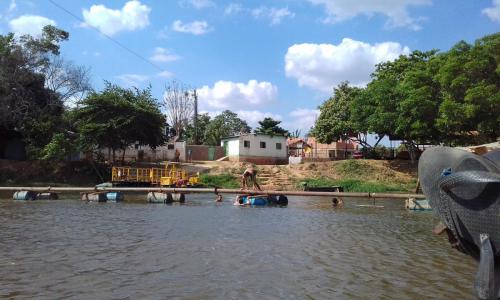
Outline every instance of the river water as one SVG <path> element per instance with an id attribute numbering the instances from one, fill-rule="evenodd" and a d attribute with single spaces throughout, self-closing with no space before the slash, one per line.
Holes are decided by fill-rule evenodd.
<path id="1" fill-rule="evenodd" d="M 215 204 L 213 195 L 188 195 L 186 204 L 163 205 L 132 201 L 121 203 L 87 203 L 73 199 L 28 202 L 0 201 L 0 298 L 73 299 L 448 299 L 472 299 L 476 262 L 450 248 L 445 237 L 432 236 L 431 230 L 437 221 L 431 212 L 407 212 L 399 200 L 376 201 L 385 208 L 361 207 L 356 205 L 371 203 L 361 200 L 347 200 L 344 209 L 332 209 L 328 199 L 291 197 L 287 208 L 267 207 L 258 208 L 233 206 L 229 195 L 222 204 Z"/>

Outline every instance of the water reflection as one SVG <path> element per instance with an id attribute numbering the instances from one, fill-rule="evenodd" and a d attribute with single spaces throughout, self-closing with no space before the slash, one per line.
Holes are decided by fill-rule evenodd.
<path id="1" fill-rule="evenodd" d="M 399 200 L 376 200 L 383 208 L 357 207 L 368 202 L 361 199 L 346 199 L 344 209 L 331 209 L 331 199 L 290 197 L 289 207 L 253 208 L 232 206 L 233 196 L 224 196 L 224 203 L 214 203 L 214 195 L 190 195 L 185 205 L 144 204 L 144 195 L 128 196 L 126 203 L 89 203 L 78 201 L 76 196 L 68 200 L 24 202 L 0 201 L 0 296 L 44 299 L 65 298 L 127 298 L 156 299 L 164 297 L 181 298 L 303 298 L 352 299 L 471 298 L 475 263 L 450 248 L 444 238 L 433 236 L 430 232 L 436 221 L 431 212 L 407 212 Z"/>

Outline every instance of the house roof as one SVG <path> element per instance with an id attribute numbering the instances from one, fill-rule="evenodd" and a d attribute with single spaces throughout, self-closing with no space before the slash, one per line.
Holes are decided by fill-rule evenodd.
<path id="1" fill-rule="evenodd" d="M 225 140 L 240 139 L 238 138 L 251 135 L 256 136 L 260 136 L 277 137 L 281 137 L 286 138 L 285 136 L 277 135 L 260 134 L 256 133 L 245 133 L 247 134 L 242 134 L 230 136 L 222 138 L 221 139 L 221 140 Z"/>
<path id="2" fill-rule="evenodd" d="M 298 143 L 302 143 L 308 146 L 309 147 L 311 147 L 311 145 L 307 143 L 304 139 L 300 138 L 288 138 L 287 140 L 287 144 L 288 146 L 292 146 Z"/>

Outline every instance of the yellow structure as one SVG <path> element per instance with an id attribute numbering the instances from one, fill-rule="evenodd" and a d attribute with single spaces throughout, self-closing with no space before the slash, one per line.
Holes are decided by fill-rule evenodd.
<path id="1" fill-rule="evenodd" d="M 112 167 L 112 182 L 117 183 L 148 183 L 152 185 L 184 187 L 190 185 L 195 185 L 199 183 L 199 173 L 195 176 L 188 176 L 187 172 L 181 167 L 179 163 L 173 163 L 165 162 L 165 168 L 147 168 L 125 167 Z"/>

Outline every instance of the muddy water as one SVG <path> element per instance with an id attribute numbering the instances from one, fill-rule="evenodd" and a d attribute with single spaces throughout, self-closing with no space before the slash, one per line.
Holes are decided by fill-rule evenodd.
<path id="1" fill-rule="evenodd" d="M 208 299 L 428 299 L 473 299 L 472 289 L 475 265 L 470 259 L 450 249 L 444 238 L 433 236 L 430 232 L 436 220 L 430 212 L 406 212 L 401 201 L 376 201 L 385 208 L 358 207 L 363 201 L 349 201 L 344 209 L 334 211 L 326 198 L 291 198 L 288 208 L 250 208 L 232 206 L 228 197 L 220 206 L 213 203 L 213 196 L 190 196 L 186 205 L 158 205 L 135 201 L 123 203 L 87 203 L 69 199 L 53 201 L 19 202 L 0 200 L 0 298 L 73 299 Z"/>

